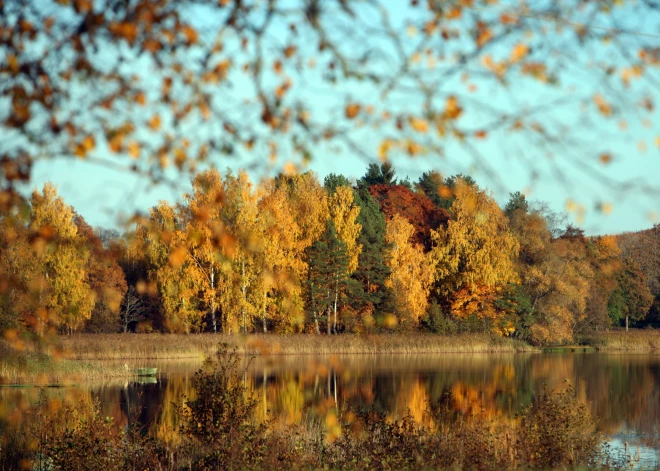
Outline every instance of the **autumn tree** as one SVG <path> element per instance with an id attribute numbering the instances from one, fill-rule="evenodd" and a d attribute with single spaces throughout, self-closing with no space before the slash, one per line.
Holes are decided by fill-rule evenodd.
<path id="1" fill-rule="evenodd" d="M 358 243 L 358 238 L 361 231 L 362 227 L 356 220 L 360 212 L 360 207 L 354 203 L 354 194 L 352 189 L 347 186 L 341 186 L 336 188 L 328 202 L 329 212 L 330 218 L 333 222 L 334 229 L 338 238 L 344 243 L 348 257 L 348 273 L 352 273 L 357 269 L 359 256 L 362 250 L 362 245 Z"/>
<path id="2" fill-rule="evenodd" d="M 222 221 L 234 237 L 235 243 L 230 259 L 232 264 L 229 273 L 230 286 L 226 297 L 223 297 L 223 310 L 228 316 L 228 325 L 245 332 L 252 328 L 255 318 L 263 318 L 265 298 L 263 294 L 267 288 L 262 286 L 266 269 L 264 257 L 264 242 L 265 232 L 264 221 L 259 214 L 259 195 L 255 190 L 246 173 L 242 171 L 236 176 L 228 172 L 225 178 L 224 189 L 226 197 L 221 212 Z"/>
<path id="3" fill-rule="evenodd" d="M 613 323 L 618 324 L 624 322 L 627 331 L 630 322 L 635 323 L 643 319 L 648 313 L 653 303 L 654 299 L 646 281 L 646 276 L 635 260 L 631 258 L 627 258 L 624 262 L 623 269 L 617 272 L 616 277 L 617 287 L 612 291 L 608 305 L 608 311 Z"/>
<path id="4" fill-rule="evenodd" d="M 620 249 L 614 236 L 599 236 L 590 238 L 586 242 L 586 252 L 593 273 L 593 277 L 590 282 L 589 295 L 587 302 L 586 314 L 583 321 L 577 324 L 575 329 L 576 333 L 587 330 L 598 330 L 608 328 L 611 324 L 611 317 L 608 313 L 608 304 L 613 292 L 617 286 L 617 276 L 622 268 L 620 257 Z"/>
<path id="5" fill-rule="evenodd" d="M 25 211 L 21 212 L 15 210 L 7 213 L 0 215 L 0 331 L 19 330 L 27 320 L 34 325 L 35 315 L 40 308 L 39 301 L 39 293 L 43 288 L 45 281 L 39 270 L 39 260 L 35 255 L 33 246 L 30 242 L 28 227 L 29 212 Z M 42 239 L 37 238 L 32 240 L 39 245 L 43 243 Z"/>
<path id="6" fill-rule="evenodd" d="M 83 217 L 76 213 L 74 219 L 78 232 L 90 254 L 86 268 L 86 281 L 95 294 L 95 304 L 90 318 L 85 325 L 86 330 L 96 332 L 118 332 L 120 325 L 120 313 L 122 301 L 127 291 L 127 285 L 124 273 L 112 252 L 105 247 L 100 237 L 92 227 L 85 221 Z"/>
<path id="7" fill-rule="evenodd" d="M 164 328 L 169 331 L 176 332 L 188 332 L 201 329 L 202 314 L 194 270 L 192 261 L 186 248 L 188 238 L 174 207 L 162 200 L 157 206 L 151 208 L 149 217 L 139 223 L 137 229 L 137 237 L 141 240 L 150 264 L 150 282 L 154 283 L 160 297 L 161 309 L 164 319 Z"/>
<path id="8" fill-rule="evenodd" d="M 440 296 L 447 300 L 454 315 L 461 318 L 473 315 L 480 317 L 492 318 L 498 316 L 493 304 L 495 293 L 508 283 L 518 281 L 514 265 L 519 249 L 519 244 L 509 231 L 507 219 L 491 196 L 473 185 L 459 183 L 455 191 L 455 200 L 451 207 L 451 218 L 446 228 L 440 228 L 434 235 L 434 245 L 431 256 L 435 261 L 437 290 Z"/>
<path id="9" fill-rule="evenodd" d="M 90 318 L 95 304 L 95 296 L 87 281 L 87 271 L 90 254 L 74 220 L 74 211 L 58 196 L 56 187 L 47 182 L 41 192 L 35 191 L 32 196 L 29 229 L 35 238 L 34 247 L 38 261 L 40 275 L 45 279 L 39 291 L 40 305 L 46 310 L 44 316 L 40 315 L 35 318 L 33 328 L 41 333 L 49 322 L 62 327 L 69 333 L 74 331 Z"/>
<path id="10" fill-rule="evenodd" d="M 386 233 L 386 242 L 390 245 L 387 263 L 392 272 L 386 281 L 386 285 L 392 292 L 397 319 L 403 328 L 417 328 L 427 308 L 429 295 L 434 276 L 434 269 L 431 259 L 425 255 L 422 247 L 414 242 L 414 227 L 402 215 L 396 214 L 392 218 L 387 220 Z"/>
<path id="11" fill-rule="evenodd" d="M 415 193 L 409 189 L 399 185 L 376 184 L 369 187 L 369 193 L 379 204 L 382 211 L 388 219 L 398 214 L 412 224 L 415 230 L 413 242 L 422 246 L 426 252 L 431 249 L 431 231 L 439 228 L 448 221 L 449 217 L 447 212 L 436 207 L 427 196 L 421 193 Z"/>
<path id="12" fill-rule="evenodd" d="M 196 175 L 192 182 L 192 192 L 184 197 L 185 204 L 179 208 L 185 227 L 184 247 L 191 262 L 189 272 L 199 297 L 208 311 L 212 332 L 218 332 L 218 312 L 220 293 L 227 290 L 228 257 L 233 255 L 234 238 L 225 228 L 224 222 L 220 216 L 223 205 L 226 201 L 222 178 L 215 168 Z M 220 330 L 222 330 L 222 320 L 220 320 Z"/>

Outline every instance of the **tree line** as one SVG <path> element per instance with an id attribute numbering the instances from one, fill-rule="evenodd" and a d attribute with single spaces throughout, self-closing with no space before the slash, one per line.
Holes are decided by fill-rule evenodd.
<path id="1" fill-rule="evenodd" d="M 660 226 L 638 234 L 588 237 L 543 203 L 528 201 L 522 193 L 514 192 L 503 208 L 469 176 L 458 175 L 445 178 L 433 171 L 424 173 L 416 182 L 398 180 L 390 163 L 370 164 L 364 176 L 355 182 L 342 175 L 329 174 L 322 184 L 313 172 L 282 175 L 254 184 L 245 172 L 208 170 L 195 175 L 191 189 L 176 205 L 163 201 L 133 220 L 133 228 L 122 235 L 112 230 L 95 230 L 60 197 L 52 183 L 35 192 L 26 204 L 0 216 L 0 329 L 12 333 L 152 331 L 177 332 L 311 332 L 332 334 L 386 331 L 426 331 L 445 334 L 484 331 L 518 337 L 539 345 L 574 341 L 583 332 L 620 326 L 653 324 L 660 320 Z"/>

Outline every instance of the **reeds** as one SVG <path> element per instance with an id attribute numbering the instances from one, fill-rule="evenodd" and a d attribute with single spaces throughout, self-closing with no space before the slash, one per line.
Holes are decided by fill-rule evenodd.
<path id="1" fill-rule="evenodd" d="M 384 334 L 363 336 L 349 335 L 330 336 L 307 334 L 280 335 L 272 334 L 250 335 L 206 334 L 187 335 L 179 334 L 77 334 L 61 338 L 56 347 L 50 347 L 53 354 L 58 348 L 63 358 L 79 360 L 172 359 L 197 358 L 201 359 L 214 355 L 220 342 L 226 343 L 231 347 L 237 347 L 240 353 L 260 355 L 286 355 L 410 354 L 439 353 L 507 353 L 535 350 L 522 341 L 485 334 L 467 334 L 448 336 L 425 334 Z"/>
<path id="2" fill-rule="evenodd" d="M 111 366 L 79 361 L 58 358 L 48 354 L 26 350 L 20 351 L 13 349 L 3 341 L 0 341 L 0 384 L 29 385 L 70 384 L 92 380 L 127 377 L 133 376 L 134 372 L 118 366 Z"/>
<path id="3" fill-rule="evenodd" d="M 660 330 L 647 330 L 635 329 L 627 332 L 623 330 L 617 331 L 593 333 L 584 339 L 585 343 L 597 348 L 602 351 L 614 351 L 647 352 L 660 350 Z"/>

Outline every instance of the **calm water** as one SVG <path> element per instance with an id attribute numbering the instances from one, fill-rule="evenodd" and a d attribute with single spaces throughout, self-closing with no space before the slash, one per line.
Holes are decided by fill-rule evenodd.
<path id="1" fill-rule="evenodd" d="M 245 380 L 259 398 L 259 415 L 275 419 L 278 426 L 325 415 L 331 409 L 370 408 L 395 416 L 410 411 L 416 421 L 424 421 L 428 406 L 441 402 L 459 414 L 482 412 L 495 419 L 509 420 L 545 388 L 555 390 L 565 388 L 567 379 L 573 384 L 579 400 L 587 403 L 599 421 L 599 428 L 616 448 L 627 442 L 636 454 L 638 448 L 643 460 L 654 466 L 659 462 L 658 433 L 660 429 L 660 354 L 634 355 L 592 353 L 588 354 L 543 354 L 479 355 L 452 354 L 436 355 L 319 357 L 301 356 L 258 358 L 250 364 Z M 122 427 L 133 421 L 139 421 L 149 433 L 165 439 L 175 440 L 175 404 L 180 403 L 182 395 L 193 397 L 192 379 L 203 362 L 168 361 L 130 362 L 128 367 L 153 366 L 159 367 L 159 376 L 150 382 L 120 381 L 102 384 L 85 384 L 46 389 L 44 393 L 51 408 L 56 409 L 63 403 L 75 404 L 99 400 L 104 413 Z M 29 407 L 39 401 L 40 391 L 36 388 L 5 388 L 0 388 L 0 415 L 12 423 L 29 419 Z"/>

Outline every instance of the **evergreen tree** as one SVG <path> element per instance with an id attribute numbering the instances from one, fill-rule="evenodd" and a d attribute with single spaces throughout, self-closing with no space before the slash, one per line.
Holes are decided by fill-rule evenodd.
<path id="1" fill-rule="evenodd" d="M 363 178 L 358 183 L 358 187 L 367 187 L 380 184 L 391 185 L 397 185 L 397 180 L 395 177 L 395 171 L 392 165 L 388 160 L 380 165 L 375 164 L 373 163 L 368 166 L 367 172 Z"/>
<path id="2" fill-rule="evenodd" d="M 349 283 L 348 263 L 349 259 L 346 246 L 338 237 L 332 220 L 328 220 L 325 230 L 321 237 L 307 250 L 307 254 L 309 266 L 307 284 L 308 305 L 312 312 L 315 325 L 316 332 L 320 334 L 319 319 L 326 319 L 327 333 L 337 332 L 337 310 L 340 298 L 347 290 Z"/>
<path id="3" fill-rule="evenodd" d="M 352 187 L 352 182 L 348 178 L 343 175 L 339 174 L 330 173 L 325 177 L 324 182 L 324 187 L 330 197 L 333 195 L 338 187 L 345 186 Z"/>
<path id="4" fill-rule="evenodd" d="M 444 184 L 441 174 L 436 171 L 431 171 L 427 172 L 424 172 L 415 185 L 415 190 L 423 193 L 438 207 L 442 207 L 446 209 L 444 201 L 440 194 L 440 190 Z"/>
<path id="5" fill-rule="evenodd" d="M 355 202 L 360 208 L 360 212 L 356 220 L 362 227 L 357 243 L 362 245 L 362 250 L 358 259 L 358 267 L 351 277 L 358 282 L 355 291 L 352 295 L 352 299 L 361 307 L 371 303 L 376 308 L 380 307 L 387 298 L 389 290 L 383 285 L 390 274 L 390 270 L 385 261 L 387 246 L 385 239 L 386 229 L 385 218 L 378 204 L 366 189 L 355 191 Z"/>
<path id="6" fill-rule="evenodd" d="M 504 211 L 507 216 L 510 220 L 517 211 L 523 211 L 525 214 L 529 212 L 529 204 L 526 199 L 525 195 L 518 191 L 510 194 L 510 198 L 505 207 Z"/>

